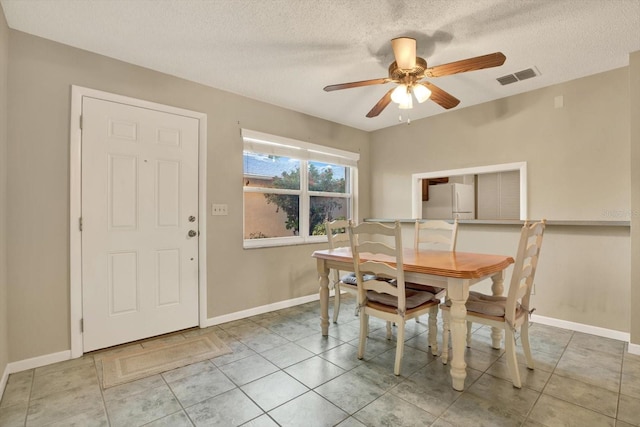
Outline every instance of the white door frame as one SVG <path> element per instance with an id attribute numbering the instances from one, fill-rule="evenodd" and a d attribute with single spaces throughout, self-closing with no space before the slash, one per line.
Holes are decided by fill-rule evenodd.
<path id="1" fill-rule="evenodd" d="M 83 333 L 81 328 L 82 318 L 82 237 L 80 229 L 81 205 L 81 167 L 82 163 L 81 150 L 82 133 L 81 128 L 82 98 L 86 96 L 90 97 L 194 118 L 199 121 L 199 175 L 198 179 L 199 225 L 199 294 L 199 323 L 201 327 L 206 325 L 207 315 L 207 279 L 206 268 L 207 264 L 206 249 L 206 185 L 207 145 L 207 114 L 137 99 L 78 86 L 72 85 L 71 91 L 70 138 L 70 297 L 70 321 L 71 357 L 76 358 L 83 355 Z"/>

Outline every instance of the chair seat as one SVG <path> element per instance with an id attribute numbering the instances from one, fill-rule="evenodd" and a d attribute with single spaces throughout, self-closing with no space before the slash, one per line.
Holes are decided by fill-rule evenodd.
<path id="1" fill-rule="evenodd" d="M 444 288 L 427 285 L 419 284 L 415 283 L 405 282 L 405 287 L 409 289 L 428 292 L 432 293 L 437 299 L 441 299 L 446 293 L 446 289 Z"/>
<path id="2" fill-rule="evenodd" d="M 344 284 L 351 286 L 357 287 L 357 279 L 355 275 L 355 273 L 350 273 L 340 278 L 340 281 Z M 372 280 L 376 278 L 376 276 L 374 275 L 364 274 L 363 277 L 364 281 Z"/>
<path id="3" fill-rule="evenodd" d="M 488 295 L 473 291 L 470 291 L 468 299 L 466 303 L 466 307 L 468 314 L 476 314 L 497 319 L 504 318 L 507 298 L 502 296 L 496 296 Z M 516 316 L 518 317 L 526 312 L 524 311 L 519 303 L 516 308 Z M 447 309 L 451 308 L 451 301 L 446 301 L 440 308 Z"/>
<path id="4" fill-rule="evenodd" d="M 428 308 L 436 306 L 440 303 L 436 300 L 431 300 L 411 309 L 407 308 L 405 313 L 405 317 L 410 318 L 415 316 L 411 316 L 416 312 L 424 312 Z M 382 304 L 372 301 L 368 301 L 366 306 L 379 311 L 383 311 L 392 314 L 397 314 L 397 308 L 393 306 Z M 435 342 L 429 346 L 437 347 L 436 346 Z M 434 352 L 434 356 L 436 355 Z"/>
<path id="5" fill-rule="evenodd" d="M 425 305 L 425 303 L 433 301 L 434 302 L 439 303 L 439 301 L 434 299 L 435 298 L 433 294 L 429 292 L 424 292 L 407 290 L 405 291 L 406 299 L 406 310 L 413 309 L 420 306 Z M 385 294 L 372 291 L 367 291 L 367 299 L 368 301 L 377 303 L 397 309 L 398 305 L 398 299 L 390 294 Z"/>

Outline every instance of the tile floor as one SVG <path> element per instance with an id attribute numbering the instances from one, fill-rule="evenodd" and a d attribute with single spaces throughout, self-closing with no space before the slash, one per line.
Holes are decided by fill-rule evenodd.
<path id="1" fill-rule="evenodd" d="M 491 349 L 489 328 L 474 328 L 472 347 L 467 352 L 468 374 L 464 393 L 451 389 L 448 368 L 427 352 L 426 319 L 421 324 L 409 321 L 402 375 L 393 376 L 394 342 L 385 340 L 384 323 L 372 319 L 365 360 L 356 359 L 359 319 L 353 315 L 354 300 L 345 296 L 338 324 L 331 324 L 328 339 L 320 336 L 318 302 L 311 303 L 212 327 L 233 349 L 234 353 L 105 390 L 101 386 L 101 359 L 107 351 L 92 353 L 80 358 L 10 375 L 0 406 L 0 426 L 254 426 L 439 426 L 640 426 L 640 356 L 626 354 L 623 342 L 541 325 L 533 325 L 530 333 L 537 370 L 529 372 L 524 365 L 520 366 L 524 385 L 522 389 L 512 388 L 501 351 Z M 159 338 L 167 341 L 204 331 L 197 329 Z M 108 351 L 124 351 L 146 345 L 144 341 Z"/>

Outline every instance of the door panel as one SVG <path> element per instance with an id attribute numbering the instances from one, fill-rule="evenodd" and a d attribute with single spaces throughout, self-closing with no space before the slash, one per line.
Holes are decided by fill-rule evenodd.
<path id="1" fill-rule="evenodd" d="M 84 330 L 82 347 L 85 352 L 198 325 L 198 235 L 190 238 L 189 230 L 198 230 L 198 119 L 87 97 L 83 97 L 82 161 L 82 274 Z M 188 220 L 190 216 L 197 218 L 193 223 Z"/>

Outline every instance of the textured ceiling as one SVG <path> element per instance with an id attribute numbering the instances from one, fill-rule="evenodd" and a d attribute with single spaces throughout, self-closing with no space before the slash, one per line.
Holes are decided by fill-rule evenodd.
<path id="1" fill-rule="evenodd" d="M 377 118 L 365 118 L 366 114 L 394 83 L 326 93 L 321 89 L 329 84 L 386 77 L 388 65 L 393 61 L 390 39 L 408 35 L 417 39 L 418 53 L 431 66 L 500 51 L 508 58 L 502 67 L 431 79 L 432 82 L 461 100 L 457 109 L 628 65 L 628 53 L 640 50 L 640 0 L 284 0 L 0 0 L 10 28 L 42 37 L 241 95 L 365 130 L 374 130 L 398 124 L 399 109 L 392 103 Z M 495 78 L 535 66 L 540 76 L 502 87 Z M 415 106 L 408 116 L 413 120 L 446 112 L 441 107 L 429 101 Z"/>

